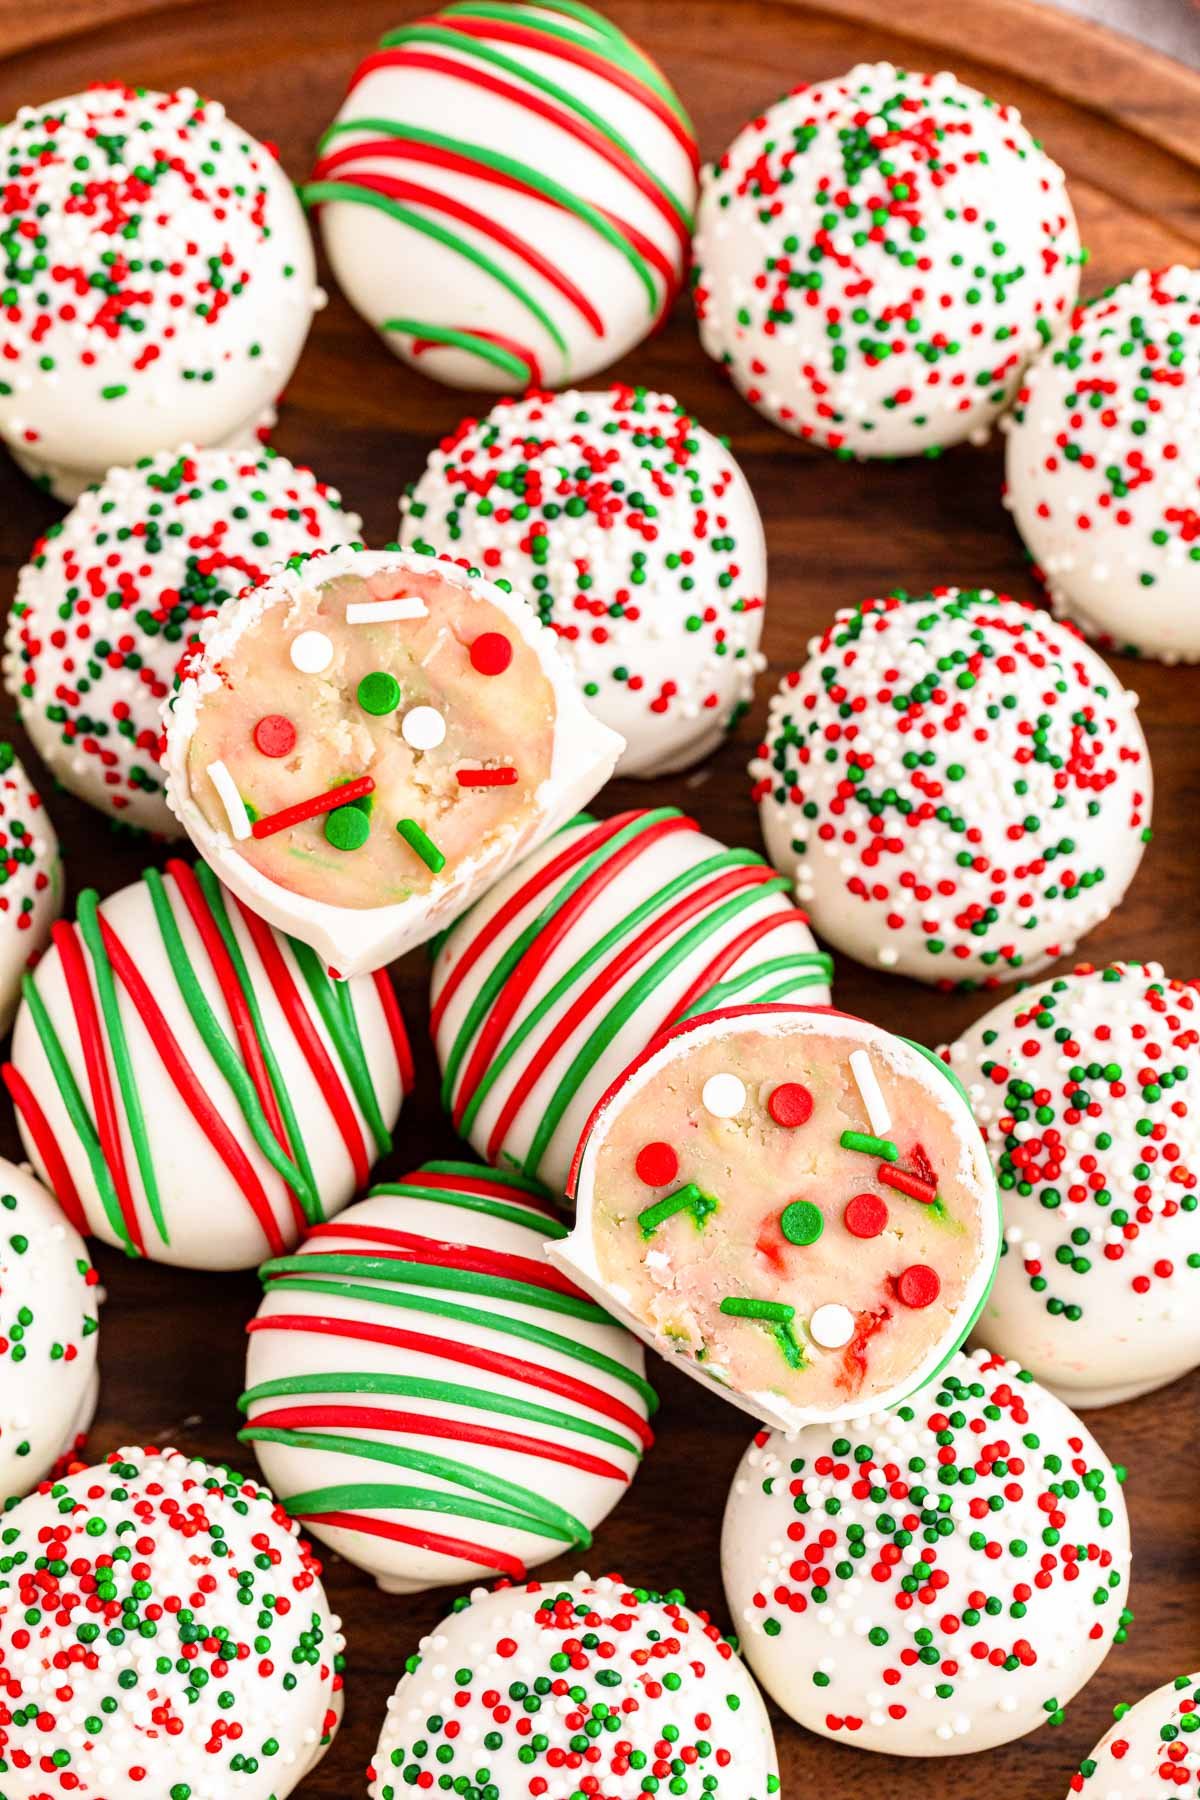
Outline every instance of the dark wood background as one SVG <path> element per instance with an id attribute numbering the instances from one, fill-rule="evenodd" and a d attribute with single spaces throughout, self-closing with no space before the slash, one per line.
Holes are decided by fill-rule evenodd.
<path id="1" fill-rule="evenodd" d="M 1023 0 L 797 0 L 608 0 L 608 10 L 666 67 L 696 119 L 705 156 L 717 155 L 744 120 L 794 82 L 838 74 L 857 60 L 883 56 L 916 67 L 946 67 L 1020 108 L 1066 169 L 1091 261 L 1084 288 L 1091 293 L 1142 264 L 1200 260 L 1200 78 L 1127 42 Z M 672 391 L 712 429 L 729 433 L 764 513 L 771 563 L 765 644 L 772 667 L 738 736 L 702 771 L 661 783 L 616 783 L 598 802 L 601 813 L 633 804 L 681 803 L 728 843 L 760 844 L 744 770 L 774 684 L 836 607 L 899 584 L 911 589 L 949 581 L 1033 594 L 1017 539 L 1000 504 L 999 447 L 895 465 L 843 465 L 776 432 L 736 397 L 701 353 L 685 301 L 664 333 L 618 366 L 621 377 Z M 238 123 L 279 144 L 287 170 L 299 179 L 361 53 L 414 9 L 412 0 L 237 0 L 236 4 L 151 0 L 0 0 L 0 116 L 103 78 L 169 87 L 188 82 L 224 101 Z M 1200 1664 L 1200 1373 L 1157 1395 L 1088 1417 L 1106 1450 L 1128 1466 L 1134 1542 L 1133 1633 L 1069 1709 L 1065 1724 L 963 1765 L 882 1758 L 811 1736 L 776 1718 L 785 1797 L 805 1791 L 826 1800 L 917 1800 L 970 1787 L 1011 1800 L 1055 1800 L 1110 1719 L 1112 1706 Z M 102 1397 L 91 1445 L 97 1457 L 128 1441 L 172 1443 L 217 1460 L 253 1461 L 235 1442 L 245 1323 L 257 1304 L 254 1278 L 212 1278 L 126 1262 L 103 1249 L 97 1256 L 108 1293 L 101 1338 Z M 335 294 L 316 324 L 283 410 L 277 446 L 339 486 L 377 545 L 395 536 L 398 492 L 470 403 L 406 369 Z M 744 1416 L 660 1365 L 651 1370 L 663 1396 L 659 1440 L 628 1497 L 598 1533 L 589 1563 L 656 1586 L 682 1585 L 692 1602 L 724 1617 L 717 1549 L 726 1486 L 749 1434 Z M 1124 663 L 1120 675 L 1138 688 L 1156 776 L 1155 838 L 1125 907 L 1083 946 L 1087 956 L 1156 957 L 1180 977 L 1197 973 L 1196 834 L 1200 808 L 1200 671 Z M 388 1695 L 408 1654 L 441 1614 L 451 1592 L 388 1600 L 356 1569 L 332 1559 L 326 1576 L 350 1642 L 345 1729 L 303 1796 L 360 1794 Z M 839 960 L 837 1003 L 935 1045 L 987 1008 L 980 996 L 948 998 Z M 119 833 L 68 795 L 49 793 L 72 894 L 90 883 L 109 893 L 166 850 Z M 396 969 L 418 1062 L 418 1090 L 401 1117 L 394 1171 L 451 1148 L 425 1029 L 426 966 L 420 952 Z M 56 513 L 4 459 L 0 465 L 0 582 L 5 606 L 34 536 Z M 0 1149 L 19 1154 L 9 1103 L 3 1102 Z M 571 1574 L 579 1559 L 562 1557 L 547 1572 Z M 20 738 L 5 700 L 1 727 Z"/>

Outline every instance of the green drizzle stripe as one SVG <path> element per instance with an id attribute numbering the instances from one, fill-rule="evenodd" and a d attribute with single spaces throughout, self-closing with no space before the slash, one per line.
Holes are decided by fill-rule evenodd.
<path id="1" fill-rule="evenodd" d="M 525 358 L 519 357 L 503 347 L 466 331 L 404 318 L 385 320 L 380 327 L 384 331 L 458 348 L 474 355 L 513 376 L 525 386 L 534 381 L 534 368 Z"/>
<path id="2" fill-rule="evenodd" d="M 321 1274 L 359 1276 L 371 1280 L 458 1291 L 536 1307 L 604 1326 L 613 1322 L 601 1308 L 589 1300 L 508 1277 L 487 1275 L 476 1271 L 356 1254 L 306 1254 L 267 1261 L 259 1272 L 264 1280 L 306 1270 Z"/>
<path id="3" fill-rule="evenodd" d="M 324 1216 L 318 1186 L 291 1097 L 265 1027 L 256 989 L 250 976 L 241 945 L 232 927 L 219 882 L 209 867 L 201 861 L 194 870 L 211 915 L 222 937 L 235 972 L 281 1115 L 298 1164 L 311 1196 L 299 1195 L 308 1224 L 320 1223 Z"/>
<path id="4" fill-rule="evenodd" d="M 761 980 L 781 973 L 787 977 L 785 983 L 758 996 L 757 1004 L 767 1004 L 777 998 L 784 998 L 803 987 L 830 984 L 833 975 L 832 958 L 823 952 L 814 951 L 769 960 L 715 985 L 700 996 L 678 1022 L 702 1012 L 720 1009 L 731 999 Z"/>
<path id="5" fill-rule="evenodd" d="M 32 975 L 27 972 L 22 979 L 22 993 L 67 1113 L 88 1159 L 93 1181 L 103 1205 L 106 1219 L 117 1240 L 131 1254 L 135 1254 L 133 1242 L 124 1220 L 115 1187 L 88 1109 L 54 1029 L 53 1023 Z"/>
<path id="6" fill-rule="evenodd" d="M 163 1244 L 170 1242 L 161 1200 L 149 1137 L 120 1009 L 114 974 L 98 918 L 98 894 L 89 888 L 80 894 L 77 905 L 77 917 L 80 933 L 92 961 L 98 995 L 108 1037 L 114 1066 L 146 1199 L 154 1225 Z"/>
<path id="7" fill-rule="evenodd" d="M 551 1220 L 486 1196 L 408 1183 L 376 1184 L 370 1191 L 369 1198 L 382 1194 L 435 1202 L 477 1212 L 535 1232 L 541 1240 L 562 1238 L 568 1236 L 568 1229 L 560 1220 Z"/>
<path id="8" fill-rule="evenodd" d="M 460 915 L 429 941 L 427 947 L 431 960 L 436 960 L 445 944 L 474 911 L 473 907 Z M 599 822 L 594 815 L 582 811 L 567 821 L 554 836 L 555 842 L 564 834 L 581 826 L 594 826 Z M 517 1180 L 527 1180 L 511 1170 L 503 1172 L 507 1178 Z M 543 1184 L 533 1183 L 532 1187 L 545 1192 Z M 473 1165 L 455 1165 L 461 1169 L 471 1169 Z M 427 1163 L 427 1167 L 439 1166 Z"/>
<path id="9" fill-rule="evenodd" d="M 336 1512 L 420 1511 L 473 1519 L 527 1532 L 534 1528 L 524 1514 L 462 1496 L 424 1489 L 383 1484 L 363 1484 L 322 1488 L 295 1495 L 284 1504 L 289 1516 L 302 1519 Z M 563 1534 L 538 1527 L 538 1535 L 557 1536 Z M 583 1546 L 591 1543 L 590 1535 L 584 1532 Z"/>
<path id="10" fill-rule="evenodd" d="M 288 943 L 334 1047 L 363 1117 L 374 1137 L 379 1156 L 386 1154 L 392 1148 L 392 1139 L 384 1121 L 371 1073 L 363 1051 L 348 980 L 333 982 L 326 974 L 316 953 L 298 940 L 287 938 Z"/>
<path id="11" fill-rule="evenodd" d="M 165 951 L 182 998 L 201 1038 L 236 1099 L 254 1141 L 267 1160 L 299 1198 L 307 1214 L 310 1207 L 319 1207 L 319 1199 L 309 1190 L 307 1180 L 277 1140 L 268 1123 L 257 1092 L 241 1058 L 224 1033 L 204 993 L 187 952 L 160 872 L 148 868 L 144 874 Z"/>
<path id="12" fill-rule="evenodd" d="M 307 207 L 334 201 L 345 201 L 373 206 L 407 227 L 438 242 L 472 264 L 508 291 L 539 322 L 567 362 L 570 358 L 566 340 L 550 316 L 533 295 L 483 250 L 440 223 L 385 195 L 351 182 L 323 180 L 305 184 L 300 194 Z"/>
<path id="13" fill-rule="evenodd" d="M 314 1372 L 308 1375 L 278 1378 L 259 1384 L 241 1396 L 237 1406 L 244 1415 L 252 1405 L 266 1400 L 345 1392 L 356 1397 L 375 1395 L 424 1400 L 509 1416 L 531 1423 L 583 1436 L 642 1460 L 643 1446 L 590 1419 L 492 1390 L 412 1376 L 395 1376 L 369 1372 Z"/>
<path id="14" fill-rule="evenodd" d="M 658 1398 L 650 1384 L 636 1372 L 589 1345 L 547 1330 L 515 1316 L 455 1304 L 430 1294 L 422 1295 L 346 1282 L 309 1280 L 302 1276 L 290 1276 L 280 1292 L 308 1292 L 336 1299 L 359 1301 L 419 1313 L 425 1313 L 475 1329 L 483 1329 L 518 1338 L 544 1349 L 583 1363 L 634 1389 L 651 1414 L 658 1410 Z M 309 1267 L 317 1259 L 305 1257 L 294 1259 Z"/>
<path id="15" fill-rule="evenodd" d="M 256 1427 L 252 1424 L 237 1434 L 240 1441 L 274 1442 L 287 1447 L 337 1453 L 392 1466 L 439 1480 L 512 1507 L 524 1530 L 539 1530 L 550 1536 L 586 1547 L 592 1542 L 586 1527 L 565 1509 L 531 1489 L 513 1483 L 462 1462 L 427 1451 L 331 1433 Z M 465 1511 L 460 1496 L 446 1496 L 453 1511 Z"/>
<path id="16" fill-rule="evenodd" d="M 455 1084 L 461 1063 L 493 1002 L 513 969 L 555 916 L 589 877 L 624 846 L 657 824 L 683 817 L 678 809 L 667 807 L 640 814 L 621 829 L 606 839 L 592 854 L 579 863 L 532 921 L 517 937 L 501 957 L 475 996 L 446 1059 L 441 1094 L 443 1107 L 451 1111 Z M 536 1171 L 526 1170 L 526 1174 L 535 1175 Z"/>
<path id="17" fill-rule="evenodd" d="M 470 1137 L 473 1124 L 491 1089 L 522 1044 L 572 987 L 586 979 L 614 946 L 635 933 L 644 922 L 669 908 L 678 896 L 701 884 L 711 876 L 735 867 L 761 866 L 761 858 L 749 851 L 724 850 L 687 869 L 643 900 L 634 910 L 621 918 L 607 933 L 586 951 L 517 1025 L 500 1046 L 470 1098 L 457 1127 L 464 1137 Z"/>
<path id="18" fill-rule="evenodd" d="M 485 1179 L 489 1182 L 511 1186 L 516 1190 L 549 1203 L 553 1199 L 546 1186 L 515 1171 L 490 1168 L 471 1162 L 438 1159 L 425 1161 L 415 1173 L 424 1174 L 445 1174 Z"/>
<path id="19" fill-rule="evenodd" d="M 527 1173 L 535 1175 L 558 1124 L 594 1064 L 644 1001 L 648 1000 L 660 983 L 704 941 L 771 892 L 786 892 L 791 884 L 781 876 L 742 891 L 699 920 L 632 984 L 588 1037 L 560 1081 L 536 1131 L 523 1165 Z"/>

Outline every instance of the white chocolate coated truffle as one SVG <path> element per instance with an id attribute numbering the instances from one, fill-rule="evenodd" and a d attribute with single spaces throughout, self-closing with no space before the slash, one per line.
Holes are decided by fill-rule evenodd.
<path id="1" fill-rule="evenodd" d="M 10 744 L 0 741 L 0 985 L 0 1035 L 8 1031 L 20 1000 L 22 979 L 30 963 L 35 962 L 45 948 L 63 903 L 63 874 L 56 833 L 41 799 Z"/>
<path id="2" fill-rule="evenodd" d="M 431 454 L 424 473 L 402 502 L 402 540 L 429 544 L 510 583 L 532 601 L 573 665 L 591 711 L 627 739 L 618 773 L 650 777 L 677 771 L 711 753 L 745 709 L 764 660 L 759 653 L 766 583 L 766 556 L 762 525 L 750 488 L 731 453 L 668 395 L 616 385 L 606 390 L 501 400 L 483 419 L 467 419 Z"/>
<path id="3" fill-rule="evenodd" d="M 1068 617 L 1104 647 L 1156 657 L 1170 663 L 1200 660 L 1200 269 L 1177 266 L 1154 272 L 1143 271 L 1082 306 L 1028 370 L 1008 427 L 1006 502 L 1060 616 Z"/>
<path id="4" fill-rule="evenodd" d="M 51 1195 L 26 1170 L 0 1158 L 0 1499 L 26 1493 L 46 1476 L 60 1457 L 78 1448 L 92 1420 L 97 1400 L 98 1283 L 84 1244 Z"/>
<path id="5" fill-rule="evenodd" d="M 698 165 L 694 129 L 672 87 L 654 63 L 611 21 L 587 6 L 524 3 L 514 10 L 447 5 L 388 33 L 358 67 L 339 115 L 325 134 L 303 198 L 319 209 L 322 237 L 339 284 L 353 305 L 407 362 L 451 386 L 515 391 L 582 380 L 634 348 L 671 309 L 688 264 Z"/>
<path id="6" fill-rule="evenodd" d="M 1141 861 L 1151 816 L 1152 780 L 1148 752 L 1136 712 L 1137 699 L 1071 627 L 1028 604 L 986 592 L 942 588 L 929 595 L 893 595 L 841 610 L 825 633 L 811 641 L 805 666 L 784 678 L 769 710 L 766 737 L 750 769 L 768 851 L 776 866 L 795 877 L 797 898 L 823 936 L 855 960 L 944 987 L 995 985 L 1029 975 L 1066 954 L 1119 904 Z"/>
<path id="7" fill-rule="evenodd" d="M 286 383 L 300 354 L 318 297 L 311 239 L 296 195 L 273 153 L 231 122 L 221 106 L 187 88 L 168 94 L 111 84 L 21 111 L 0 133 L 0 162 L 9 198 L 3 229 L 7 283 L 20 297 L 3 324 L 4 382 L 0 389 L 0 434 L 25 468 L 68 502 L 112 467 L 182 443 L 244 445 Z"/>
<path id="8" fill-rule="evenodd" d="M 976 1334 L 990 1349 L 1020 1357 L 1034 1375 L 1075 1407 L 1111 1404 L 1170 1382 L 1200 1362 L 1200 1102 L 1193 1090 L 1200 1077 L 1200 995 L 1195 984 L 1168 979 L 1160 965 L 1115 964 L 1043 980 L 992 1008 L 945 1052 L 949 1065 L 966 1086 L 995 1168 L 1004 1203 L 1006 1252 Z"/>
<path id="9" fill-rule="evenodd" d="M 1186 1800 L 1200 1785 L 1200 1675 L 1189 1673 L 1163 1685 L 1132 1706 L 1123 1703 L 1113 1709 L 1116 1722 L 1092 1752 L 1071 1782 L 1067 1800 L 1082 1796 L 1084 1800 Z"/>
<path id="10" fill-rule="evenodd" d="M 1077 230 L 1062 172 L 1029 135 L 1016 109 L 988 98 L 948 73 L 920 74 L 881 63 L 859 65 L 843 77 L 799 88 L 750 122 L 703 178 L 695 247 L 695 294 L 702 343 L 749 401 L 781 428 L 844 455 L 889 456 L 929 453 L 984 432 L 1017 391 L 1023 368 L 1075 304 L 1081 255 Z"/>
<path id="11" fill-rule="evenodd" d="M 1015 1364 L 981 1352 L 956 1356 L 942 1375 L 904 1406 L 857 1421 L 854 1426 L 812 1425 L 792 1438 L 762 1431 L 748 1448 L 733 1482 L 725 1516 L 722 1558 L 727 1601 L 747 1660 L 763 1686 L 788 1715 L 808 1729 L 864 1749 L 909 1757 L 961 1754 L 994 1748 L 1061 1718 L 1063 1709 L 1125 1633 L 1130 1554 L 1128 1521 L 1118 1473 L 1078 1419 Z"/>
<path id="12" fill-rule="evenodd" d="M 160 767 L 162 712 L 181 659 L 200 628 L 224 602 L 262 578 L 272 565 L 295 552 L 350 542 L 362 533 L 358 516 L 342 511 L 338 493 L 270 451 L 183 450 L 146 457 L 133 468 L 115 468 L 38 541 L 22 571 L 8 625 L 4 676 L 26 729 L 49 770 L 72 792 L 124 822 L 173 837 L 182 830 L 166 804 Z"/>
<path id="13" fill-rule="evenodd" d="M 41 1800 L 70 1771 L 73 1793 L 110 1800 L 188 1795 L 190 1800 L 284 1800 L 320 1760 L 341 1719 L 343 1637 L 320 1582 L 321 1567 L 265 1488 L 175 1450 L 127 1449 L 41 1489 L 5 1514 L 5 1557 L 0 1579 L 0 1648 L 8 1704 L 3 1776 L 5 1800 Z"/>
<path id="14" fill-rule="evenodd" d="M 241 1269 L 286 1252 L 306 1230 L 344 1207 L 388 1148 L 404 1093 L 412 1087 L 411 1059 L 398 1005 L 386 973 L 335 983 L 310 949 L 274 932 L 223 888 L 208 868 L 173 861 L 101 902 L 91 889 L 79 895 L 76 924 L 55 926 L 53 945 L 28 981 L 4 1076 L 29 1158 L 76 1227 L 134 1255 L 191 1268 Z"/>
<path id="15" fill-rule="evenodd" d="M 494 1789 L 504 1800 L 533 1791 L 550 1800 L 569 1800 L 593 1780 L 607 1800 L 640 1800 L 649 1774 L 685 1800 L 764 1800 L 780 1791 L 774 1747 L 765 1706 L 741 1660 L 704 1613 L 690 1611 L 677 1591 L 662 1596 L 609 1575 L 595 1580 L 582 1573 L 573 1579 L 475 1591 L 421 1643 L 391 1699 L 369 1775 L 371 1800 L 403 1800 L 411 1788 L 461 1781 Z M 515 1683 L 527 1698 L 513 1705 Z"/>
<path id="16" fill-rule="evenodd" d="M 653 1437 L 647 1419 L 656 1406 L 639 1344 L 544 1260 L 545 1245 L 567 1231 L 533 1183 L 472 1164 L 431 1163 L 374 1191 L 328 1226 L 318 1226 L 295 1255 L 263 1265 L 264 1300 L 250 1330 L 242 1441 L 252 1443 L 265 1476 L 293 1518 L 396 1594 L 499 1576 L 514 1580 L 565 1549 L 589 1549 L 592 1531 L 621 1499 Z"/>

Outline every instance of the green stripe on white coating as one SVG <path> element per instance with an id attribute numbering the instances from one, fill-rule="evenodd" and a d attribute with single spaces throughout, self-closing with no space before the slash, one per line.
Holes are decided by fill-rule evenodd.
<path id="1" fill-rule="evenodd" d="M 349 982 L 330 980 L 312 948 L 298 940 L 286 938 L 338 1056 L 364 1119 L 375 1140 L 380 1157 L 392 1148 L 392 1140 L 383 1118 L 373 1080 L 362 1046 Z"/>
<path id="2" fill-rule="evenodd" d="M 534 1526 L 524 1514 L 458 1494 L 440 1493 L 435 1490 L 379 1484 L 326 1487 L 295 1495 L 284 1506 L 290 1516 L 301 1519 L 337 1512 L 420 1511 L 474 1519 L 516 1530 L 561 1537 L 568 1543 L 575 1541 L 571 1535 L 549 1530 L 543 1525 Z M 584 1533 L 581 1548 L 591 1544 L 590 1534 L 581 1526 Z"/>
<path id="3" fill-rule="evenodd" d="M 552 1288 L 541 1288 L 519 1279 L 485 1274 L 465 1269 L 351 1252 L 302 1254 L 269 1260 L 262 1267 L 263 1278 L 272 1278 L 307 1271 L 322 1275 L 355 1275 L 372 1281 L 461 1291 L 483 1297 L 534 1306 L 600 1325 L 612 1324 L 610 1317 L 593 1301 Z"/>
<path id="4" fill-rule="evenodd" d="M 562 1222 L 480 1195 L 405 1182 L 394 1184 L 377 1184 L 370 1189 L 368 1199 L 383 1194 L 434 1202 L 486 1214 L 514 1225 L 536 1232 L 540 1240 L 564 1238 L 569 1230 Z"/>
<path id="5" fill-rule="evenodd" d="M 409 319 L 396 318 L 383 321 L 380 327 L 383 331 L 412 337 L 416 341 L 427 340 L 432 343 L 461 349 L 512 375 L 526 385 L 533 383 L 535 372 L 527 360 L 498 345 L 467 331 Z"/>
<path id="6" fill-rule="evenodd" d="M 449 1174 L 479 1179 L 512 1187 L 516 1191 L 553 1204 L 553 1197 L 546 1185 L 512 1170 L 491 1168 L 474 1162 L 438 1159 L 425 1161 L 415 1173 Z"/>
<path id="7" fill-rule="evenodd" d="M 830 985 L 833 973 L 832 958 L 824 952 L 814 951 L 781 957 L 759 964 L 709 988 L 676 1022 L 680 1023 L 702 1011 L 718 1010 L 758 982 L 779 973 L 789 978 L 782 984 L 756 996 L 755 1004 L 767 1004 L 777 998 L 786 998 L 799 988 L 818 985 Z"/>

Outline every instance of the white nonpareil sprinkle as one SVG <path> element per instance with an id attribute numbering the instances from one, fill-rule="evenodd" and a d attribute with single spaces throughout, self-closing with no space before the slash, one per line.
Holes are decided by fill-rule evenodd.
<path id="1" fill-rule="evenodd" d="M 891 1119 L 868 1052 L 862 1048 L 851 1053 L 849 1060 L 850 1068 L 868 1117 L 871 1131 L 876 1137 L 886 1137 L 891 1127 Z"/>
<path id="2" fill-rule="evenodd" d="M 443 715 L 432 706 L 421 705 L 412 708 L 404 716 L 401 727 L 403 738 L 414 749 L 424 751 L 436 749 L 446 737 L 446 724 Z"/>
<path id="3" fill-rule="evenodd" d="M 417 619 L 428 616 L 428 609 L 422 600 L 415 596 L 403 596 L 384 601 L 349 603 L 345 610 L 345 622 L 350 625 L 386 623 Z"/>
<path id="4" fill-rule="evenodd" d="M 232 776 L 223 761 L 218 760 L 209 764 L 206 771 L 223 804 L 227 817 L 231 834 L 236 841 L 242 841 L 251 837 L 251 825 L 247 810 Z"/>
<path id="5" fill-rule="evenodd" d="M 854 1316 L 848 1308 L 838 1303 L 828 1303 L 816 1309 L 811 1318 L 809 1325 L 810 1335 L 815 1343 L 824 1348 L 834 1349 L 842 1347 L 849 1342 L 854 1330 Z"/>
<path id="6" fill-rule="evenodd" d="M 744 1084 L 736 1075 L 729 1073 L 719 1073 L 712 1076 L 705 1082 L 702 1092 L 702 1103 L 709 1113 L 718 1118 L 731 1118 L 740 1113 L 747 1101 L 747 1092 Z"/>
<path id="7" fill-rule="evenodd" d="M 324 671 L 333 659 L 334 647 L 329 637 L 323 633 L 310 629 L 299 634 L 290 645 L 290 656 L 293 664 L 300 672 L 308 674 L 318 674 Z"/>

